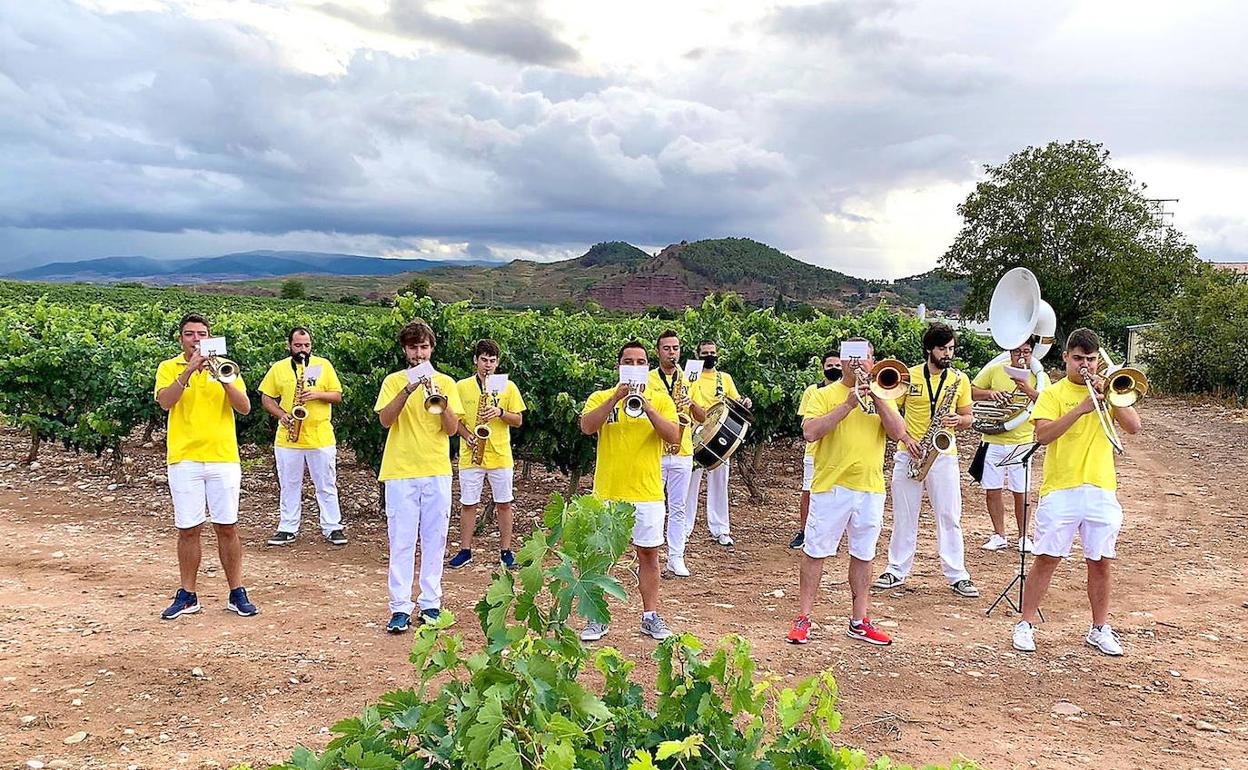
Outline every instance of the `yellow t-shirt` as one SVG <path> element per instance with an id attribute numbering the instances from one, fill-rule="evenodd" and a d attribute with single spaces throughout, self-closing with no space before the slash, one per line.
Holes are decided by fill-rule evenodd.
<path id="1" fill-rule="evenodd" d="M 717 392 L 719 387 L 718 383 L 722 384 L 723 396 L 735 399 L 741 399 L 731 375 L 715 370 L 709 371 L 703 370 L 698 380 L 690 385 L 690 395 L 693 402 L 704 408 L 708 407 L 722 400 Z"/>
<path id="2" fill-rule="evenodd" d="M 837 486 L 856 491 L 884 494 L 885 490 L 883 471 L 884 455 L 888 437 L 879 414 L 868 414 L 855 404 L 855 408 L 815 445 L 814 464 L 815 471 L 811 486 L 811 493 L 826 492 Z M 839 381 L 825 387 L 818 387 L 807 400 L 802 414 L 803 418 L 824 416 L 854 396 L 849 388 Z M 883 407 L 896 411 L 894 403 L 888 400 Z"/>
<path id="3" fill-rule="evenodd" d="M 205 369 L 193 373 L 179 400 L 167 414 L 167 464 L 171 465 L 183 461 L 240 463 L 235 427 L 234 412 L 223 388 Z M 187 362 L 182 354 L 158 364 L 154 394 L 174 383 L 174 379 L 184 374 Z M 229 386 L 244 392 L 247 388 L 241 375 Z"/>
<path id="4" fill-rule="evenodd" d="M 661 501 L 665 500 L 661 472 L 661 459 L 663 452 L 663 442 L 646 415 L 635 418 L 625 415 L 622 401 L 615 405 L 614 409 L 598 432 L 597 461 L 594 477 L 593 493 L 601 499 L 635 503 Z M 675 404 L 665 392 L 652 392 L 647 388 L 646 395 L 661 416 L 673 421 L 677 418 Z M 585 415 L 608 401 L 614 392 L 614 388 L 595 392 L 589 396 L 581 413 Z"/>
<path id="5" fill-rule="evenodd" d="M 331 420 L 332 414 L 332 404 L 326 401 L 313 400 L 305 402 L 308 414 L 301 427 L 298 441 L 293 443 L 288 440 L 286 427 L 279 422 L 276 433 L 275 446 L 288 448 L 313 449 L 335 446 L 336 440 Z M 288 412 L 293 408 L 296 386 L 295 372 L 289 357 L 272 364 L 258 388 L 259 392 L 278 401 L 281 408 Z M 320 366 L 319 375 L 310 379 L 306 378 L 306 391 L 341 392 L 342 386 L 332 365 L 327 359 L 312 355 L 303 371 Z"/>
<path id="6" fill-rule="evenodd" d="M 825 383 L 810 384 L 803 392 L 799 402 L 798 415 L 803 418 L 808 417 L 807 411 L 808 403 L 813 394 L 817 392 Z M 806 442 L 804 455 L 813 457 L 815 455 L 818 442 Z"/>
<path id="7" fill-rule="evenodd" d="M 389 428 L 378 481 L 395 479 L 416 478 L 451 474 L 449 437 L 443 429 L 441 416 L 431 414 L 423 408 L 427 389 L 422 385 L 412 392 L 396 420 Z M 398 371 L 387 376 L 383 382 L 374 409 L 378 413 L 392 401 L 408 383 L 406 371 Z M 455 380 L 444 374 L 436 372 L 433 378 L 436 386 L 447 398 L 447 407 L 462 418 L 464 411 Z"/>
<path id="8" fill-rule="evenodd" d="M 997 391 L 1010 392 L 1017 389 L 1017 384 L 1005 371 L 1005 363 L 1001 363 L 980 371 L 973 381 L 975 387 Z M 982 436 L 984 442 L 999 445 L 1017 445 L 1034 441 L 1034 421 L 1029 419 L 1014 429 L 1000 434 L 986 434 Z M 1037 387 L 1037 377 L 1033 372 L 1028 375 L 1028 382 L 1031 387 Z M 1041 376 L 1046 387 L 1049 381 L 1047 375 L 1042 372 Z"/>
<path id="9" fill-rule="evenodd" d="M 904 408 L 905 423 L 908 434 L 917 440 L 921 440 L 930 425 L 933 408 L 929 396 L 924 374 L 926 363 L 909 368 L 910 380 L 910 390 L 896 400 L 897 408 Z M 951 367 L 947 371 L 943 388 L 939 385 L 940 374 L 931 377 L 933 389 L 941 389 L 936 404 L 937 409 L 946 397 L 947 389 L 958 383 L 958 390 L 951 412 L 956 413 L 960 408 L 972 405 L 972 396 L 969 378 L 963 373 Z M 956 440 L 945 453 L 957 455 Z M 898 451 L 905 451 L 904 445 L 898 444 Z"/>
<path id="10" fill-rule="evenodd" d="M 646 390 L 646 395 L 652 398 L 654 393 L 660 392 L 671 395 L 660 374 L 660 370 L 656 368 L 650 372 L 649 379 Z M 686 456 L 691 457 L 693 453 L 693 447 L 692 438 L 693 432 L 692 425 L 683 430 L 680 450 L 677 456 Z M 676 377 L 684 378 L 683 370 L 678 369 L 675 373 Z M 686 380 L 686 386 L 691 385 Z"/>
<path id="11" fill-rule="evenodd" d="M 484 451 L 481 468 L 490 469 L 511 468 L 514 464 L 510 439 L 510 426 L 499 417 L 488 422 L 491 432 Z M 482 391 L 475 375 L 456 382 L 460 400 L 465 408 L 463 423 L 470 432 L 477 426 L 477 415 Z M 489 403 L 511 413 L 521 413 L 528 409 L 515 383 L 509 379 L 502 393 L 497 396 L 491 396 Z M 472 449 L 466 443 L 460 446 L 459 468 L 478 467 L 472 464 Z"/>
<path id="12" fill-rule="evenodd" d="M 1081 416 L 1062 436 L 1046 446 L 1044 462 L 1044 477 L 1040 492 L 1042 496 L 1056 490 L 1073 488 L 1086 484 L 1091 484 L 1113 492 L 1117 487 L 1112 446 L 1101 428 L 1095 412 Z M 1063 378 L 1045 389 L 1040 395 L 1033 412 L 1033 420 L 1055 420 L 1077 407 L 1088 395 L 1087 386 L 1074 384 L 1069 378 Z"/>

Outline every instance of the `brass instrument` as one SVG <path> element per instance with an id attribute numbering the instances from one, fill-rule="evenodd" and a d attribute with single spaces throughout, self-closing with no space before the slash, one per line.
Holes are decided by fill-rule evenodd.
<path id="1" fill-rule="evenodd" d="M 490 392 L 486 388 L 482 388 L 478 404 L 478 408 L 474 432 L 475 440 L 472 446 L 471 460 L 473 465 L 480 466 L 483 462 L 486 445 L 492 433 L 485 415 L 486 410 L 493 406 Z"/>
<path id="2" fill-rule="evenodd" d="M 1001 401 L 976 401 L 972 403 L 973 429 L 985 435 L 994 435 L 1006 432 L 1018 426 L 1010 424 L 1028 413 L 1033 402 L 1023 390 L 1014 390 L 1008 394 L 1008 399 Z"/>
<path id="3" fill-rule="evenodd" d="M 448 403 L 445 395 L 439 390 L 432 376 L 422 380 L 421 383 L 425 388 L 426 394 L 423 405 L 426 411 L 433 415 L 441 415 L 444 411 Z"/>
<path id="4" fill-rule="evenodd" d="M 857 384 L 866 382 L 874 395 L 885 400 L 892 400 L 901 396 L 908 388 L 910 381 L 909 370 L 902 361 L 890 358 L 877 362 L 868 373 L 858 359 L 852 359 L 850 365 L 855 370 L 857 377 L 853 393 L 860 407 L 868 414 L 876 414 L 874 402 L 870 400 L 864 400 L 856 389 Z"/>
<path id="5" fill-rule="evenodd" d="M 234 360 L 215 355 L 205 358 L 205 366 L 213 377 L 219 382 L 226 384 L 232 383 L 238 378 L 240 369 L 239 365 Z"/>
<path id="6" fill-rule="evenodd" d="M 674 444 L 665 444 L 665 452 L 669 455 L 676 455 L 680 453 L 685 431 L 689 430 L 692 426 L 692 418 L 688 407 L 682 409 L 678 408 L 677 420 L 681 431 L 681 441 Z M 678 368 L 672 386 L 671 395 L 674 402 L 683 399 L 688 389 L 684 372 Z"/>
<path id="7" fill-rule="evenodd" d="M 636 418 L 641 417 L 644 413 L 644 400 L 641 395 L 642 385 L 634 383 L 629 385 L 629 393 L 624 400 L 624 413 L 630 417 Z"/>
<path id="8" fill-rule="evenodd" d="M 1106 366 L 1105 376 L 1091 372 L 1087 366 L 1081 368 L 1080 372 L 1092 400 L 1097 419 L 1103 432 L 1116 452 L 1121 454 L 1125 451 L 1117 432 L 1109 407 L 1120 408 L 1131 407 L 1146 395 L 1149 386 L 1146 374 L 1135 368 L 1114 365 L 1111 359 L 1102 347 L 1100 354 Z M 1103 395 L 1108 407 L 1098 397 L 1098 392 Z M 1099 385 L 1093 381 L 1100 380 Z"/>
<path id="9" fill-rule="evenodd" d="M 912 458 L 907 474 L 909 478 L 918 481 L 923 481 L 939 454 L 948 450 L 954 445 L 955 437 L 954 433 L 942 425 L 943 420 L 952 410 L 961 381 L 961 377 L 955 377 L 954 382 L 945 392 L 940 403 L 933 412 L 928 428 L 919 442 L 921 453 L 920 458 Z"/>
<path id="10" fill-rule="evenodd" d="M 287 440 L 291 443 L 297 443 L 299 439 L 303 422 L 308 416 L 308 410 L 305 404 L 307 391 L 304 375 L 304 366 L 299 364 L 292 360 L 292 365 L 295 369 L 295 389 L 292 407 L 290 411 L 291 420 L 287 427 Z"/>

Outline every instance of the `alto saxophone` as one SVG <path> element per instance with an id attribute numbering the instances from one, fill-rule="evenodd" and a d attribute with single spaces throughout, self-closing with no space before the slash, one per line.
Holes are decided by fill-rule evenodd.
<path id="1" fill-rule="evenodd" d="M 292 408 L 290 412 L 291 420 L 287 427 L 287 440 L 291 443 L 297 443 L 300 437 L 302 425 L 308 414 L 308 410 L 306 406 L 306 384 L 304 376 L 304 367 L 291 362 L 295 369 L 295 389 Z"/>
<path id="2" fill-rule="evenodd" d="M 471 460 L 473 465 L 481 466 L 483 462 L 485 449 L 492 432 L 484 413 L 491 405 L 491 394 L 483 387 L 478 404 L 478 408 L 474 432 L 475 440 L 472 446 Z"/>
<path id="3" fill-rule="evenodd" d="M 913 458 L 907 472 L 909 478 L 918 481 L 923 481 L 938 455 L 953 446 L 955 439 L 954 433 L 942 425 L 943 419 L 951 412 L 961 380 L 956 375 L 954 381 L 942 398 L 941 402 L 933 413 L 928 428 L 919 442 L 921 453 L 920 458 Z"/>
<path id="4" fill-rule="evenodd" d="M 681 441 L 674 444 L 665 444 L 665 452 L 669 455 L 679 455 L 685 431 L 689 430 L 692 424 L 692 419 L 688 407 L 678 410 L 678 421 L 681 431 Z M 687 391 L 683 370 L 678 369 L 672 386 L 671 395 L 674 402 L 682 399 Z"/>

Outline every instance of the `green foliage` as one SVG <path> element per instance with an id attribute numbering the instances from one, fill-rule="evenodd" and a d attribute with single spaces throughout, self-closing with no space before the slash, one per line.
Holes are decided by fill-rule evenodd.
<path id="1" fill-rule="evenodd" d="M 301 281 L 292 279 L 284 282 L 281 287 L 279 295 L 282 299 L 302 299 L 306 298 L 306 285 Z"/>
<path id="2" fill-rule="evenodd" d="M 1024 149 L 999 166 L 985 166 L 986 177 L 957 209 L 965 224 L 943 258 L 942 266 L 970 283 L 964 311 L 973 316 L 985 315 L 994 285 L 1005 271 L 1018 265 L 1029 269 L 1038 277 L 1044 297 L 1056 311 L 1059 336 L 1108 316 L 1152 319 L 1161 310 L 1198 266 L 1195 250 L 1179 232 L 1165 222 L 1129 172 L 1110 165 L 1109 153 L 1101 145 L 1084 139 Z"/>
<path id="3" fill-rule="evenodd" d="M 633 265 L 649 259 L 649 254 L 642 250 L 626 242 L 620 241 L 596 243 L 583 255 L 576 260 L 586 267 L 602 265 Z"/>
<path id="4" fill-rule="evenodd" d="M 681 244 L 677 256 L 681 264 L 687 269 L 717 284 L 765 283 L 775 287 L 780 295 L 804 300 L 823 299 L 830 293 L 838 293 L 847 288 L 854 291 L 863 289 L 868 285 L 867 281 L 797 260 L 774 248 L 747 238 L 724 238 L 697 241 Z"/>
<path id="5" fill-rule="evenodd" d="M 835 681 L 827 672 L 808 678 L 792 688 L 779 688 L 774 677 L 757 675 L 748 641 L 733 634 L 709 651 L 691 634 L 674 635 L 654 652 L 658 667 L 656 704 L 648 707 L 641 686 L 631 680 L 633 664 L 610 646 L 593 653 L 580 642 L 572 618 L 607 621 L 606 595 L 622 596 L 622 588 L 609 574 L 627 548 L 633 517 L 632 506 L 582 497 L 565 502 L 555 495 L 544 513 L 544 529 L 534 533 L 517 553 L 519 571 L 498 570 L 475 610 L 487 641 L 484 650 L 468 655 L 460 636 L 445 632 L 454 621 L 446 611 L 435 625 L 420 628 L 409 657 L 420 678 L 414 687 L 386 693 L 358 715 L 333 725 L 334 738 L 322 754 L 299 747 L 279 770 L 335 770 L 339 768 L 388 768 L 476 770 L 723 770 L 825 770 L 896 767 L 883 758 L 871 766 L 862 752 L 837 746 L 833 738 L 840 725 Z M 602 683 L 599 693 L 589 690 L 578 679 L 591 664 Z"/>
<path id="6" fill-rule="evenodd" d="M 427 278 L 417 277 L 412 279 L 397 292 L 400 294 L 409 294 L 417 299 L 429 296 L 430 287 L 430 283 Z"/>

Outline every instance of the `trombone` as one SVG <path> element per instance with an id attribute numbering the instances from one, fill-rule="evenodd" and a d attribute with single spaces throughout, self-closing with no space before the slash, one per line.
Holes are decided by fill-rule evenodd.
<path id="1" fill-rule="evenodd" d="M 884 400 L 893 400 L 903 395 L 910 383 L 909 369 L 898 359 L 890 358 L 877 362 L 869 373 L 865 371 L 860 359 L 851 359 L 851 366 L 855 371 L 859 382 L 866 381 L 873 395 Z M 864 400 L 855 387 L 853 393 L 860 407 L 868 414 L 875 414 L 874 402 Z"/>
<path id="2" fill-rule="evenodd" d="M 1101 429 L 1117 453 L 1124 453 L 1124 448 L 1116 430 L 1110 408 L 1125 408 L 1133 406 L 1146 395 L 1149 387 L 1146 375 L 1140 370 L 1133 367 L 1115 366 L 1103 347 L 1099 353 L 1106 366 L 1105 377 L 1095 373 L 1085 366 L 1080 369 L 1080 374 L 1088 390 Z M 1093 380 L 1100 380 L 1099 389 Z M 1105 404 L 1097 395 L 1103 395 Z"/>

